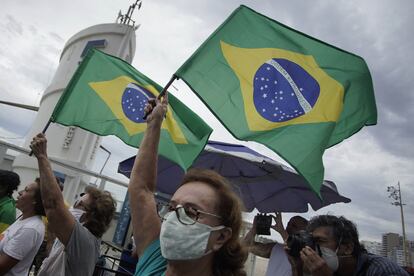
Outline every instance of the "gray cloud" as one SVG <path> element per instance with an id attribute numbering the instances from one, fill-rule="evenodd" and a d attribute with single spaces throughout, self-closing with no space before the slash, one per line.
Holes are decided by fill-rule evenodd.
<path id="1" fill-rule="evenodd" d="M 58 34 L 54 32 L 49 32 L 49 36 L 57 42 L 57 43 L 62 44 L 65 42 L 63 38 Z"/>
<path id="2" fill-rule="evenodd" d="M 367 130 L 357 136 L 327 151 L 325 155 L 326 178 L 330 179 L 334 179 L 341 193 L 352 198 L 352 202 L 347 206 L 340 209 L 336 206 L 326 208 L 334 210 L 336 214 L 347 214 L 350 219 L 355 219 L 354 211 L 362 214 L 357 219 L 358 225 L 365 225 L 361 235 L 372 236 L 376 236 L 378 240 L 381 234 L 390 231 L 395 231 L 400 232 L 401 226 L 399 211 L 397 207 L 390 205 L 391 199 L 388 199 L 387 186 L 396 185 L 399 180 L 401 182 L 404 200 L 414 197 L 414 192 L 410 185 L 412 178 L 411 168 L 414 167 L 414 162 L 411 158 L 407 158 L 390 155 L 383 151 L 378 147 L 377 140 L 371 137 Z M 406 214 L 414 213 L 414 206 L 409 204 L 405 207 Z M 408 236 L 412 239 L 414 238 L 414 229 L 411 228 L 408 232 Z M 412 218 L 407 218 L 406 225 L 413 225 L 414 222 Z M 368 223 L 375 220 L 377 223 Z"/>
<path id="3" fill-rule="evenodd" d="M 59 52 L 62 42 L 56 42 L 56 38 L 50 41 L 45 34 L 33 30 L 37 29 L 32 25 L 27 25 L 17 22 L 13 17 L 6 15 L 5 23 L 0 23 L 0 29 L 3 29 L 7 38 L 0 45 L 0 52 L 4 54 L 0 60 L 0 68 L 2 72 L 0 79 L 2 92 L 1 96 L 2 100 L 10 100 L 14 99 L 14 101 L 31 105 L 37 105 L 39 100 L 39 92 L 44 91 L 57 65 Z M 19 26 L 20 33 L 24 33 L 26 35 L 14 35 L 16 30 L 9 28 L 10 25 L 15 26 Z"/>
<path id="4" fill-rule="evenodd" d="M 6 18 L 5 26 L 7 30 L 16 35 L 21 35 L 23 34 L 23 30 L 22 23 L 21 23 L 14 18 L 13 16 L 9 15 L 7 15 Z"/>
<path id="5" fill-rule="evenodd" d="M 25 136 L 30 128 L 31 123 L 35 120 L 36 112 L 31 111 L 27 110 L 22 110 L 15 107 L 0 104 L 0 127 L 5 130 L 9 132 L 8 137 L 20 137 Z M 0 135 L 1 137 L 1 132 Z"/>

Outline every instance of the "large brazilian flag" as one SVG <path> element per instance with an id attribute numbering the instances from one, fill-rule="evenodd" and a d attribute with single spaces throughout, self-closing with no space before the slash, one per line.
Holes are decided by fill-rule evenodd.
<path id="1" fill-rule="evenodd" d="M 177 71 L 176 75 L 184 80 L 232 134 L 239 139 L 255 141 L 264 144 L 276 152 L 296 169 L 307 181 L 318 195 L 323 180 L 324 170 L 322 158 L 325 149 L 338 143 L 359 131 L 363 126 L 376 124 L 377 114 L 371 77 L 366 64 L 361 57 L 337 48 L 285 26 L 244 6 L 240 6 L 230 16 Z"/>
<path id="2" fill-rule="evenodd" d="M 79 66 L 60 99 L 51 117 L 51 121 L 69 126 L 77 126 L 99 135 L 115 135 L 128 145 L 138 148 L 146 127 L 146 123 L 143 119 L 145 106 L 148 100 L 158 96 L 162 89 L 159 85 L 122 60 L 94 49 L 89 51 L 87 55 Z M 212 131 L 206 123 L 171 94 L 169 94 L 169 106 L 166 117 L 161 126 L 161 137 L 159 145 L 159 153 L 174 162 L 186 170 L 204 147 Z"/>

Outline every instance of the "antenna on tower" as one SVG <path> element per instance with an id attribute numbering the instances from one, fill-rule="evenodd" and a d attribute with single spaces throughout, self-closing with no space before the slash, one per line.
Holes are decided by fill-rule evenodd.
<path id="1" fill-rule="evenodd" d="M 122 14 L 121 9 L 119 12 L 116 21 L 117 24 L 119 19 L 119 23 L 129 25 L 135 26 L 135 20 L 132 19 L 132 15 L 136 7 L 138 6 L 138 10 L 141 8 L 143 0 L 137 0 L 131 5 L 130 5 L 126 14 Z"/>

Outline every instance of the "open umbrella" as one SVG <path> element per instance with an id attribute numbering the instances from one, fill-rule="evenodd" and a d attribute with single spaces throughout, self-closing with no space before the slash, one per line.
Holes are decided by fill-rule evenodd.
<path id="1" fill-rule="evenodd" d="M 303 177 L 297 174 L 294 170 L 247 147 L 240 145 L 209 141 L 204 150 L 195 161 L 192 167 L 211 169 L 216 171 L 229 180 L 233 187 L 244 203 L 246 211 L 251 211 L 255 208 L 262 212 L 307 212 L 309 203 L 315 211 L 330 204 L 341 202 L 348 203 L 350 199 L 339 194 L 335 184 L 330 181 L 324 181 L 321 189 L 322 201 L 309 189 Z M 160 155 L 158 161 L 158 168 L 157 191 L 171 196 L 176 190 L 184 174 L 183 170 L 177 165 Z M 129 177 L 134 162 L 135 156 L 119 163 L 118 172 Z"/>

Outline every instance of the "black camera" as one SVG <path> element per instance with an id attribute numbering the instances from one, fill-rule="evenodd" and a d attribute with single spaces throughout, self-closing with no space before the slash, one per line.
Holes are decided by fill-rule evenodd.
<path id="1" fill-rule="evenodd" d="M 255 220 L 256 218 L 256 234 L 261 235 L 270 235 L 270 229 L 272 222 L 272 216 L 268 215 L 263 213 L 264 214 L 257 214 Z"/>
<path id="2" fill-rule="evenodd" d="M 306 231 L 301 230 L 289 236 L 286 243 L 288 248 L 288 254 L 291 256 L 295 257 L 299 257 L 300 255 L 300 251 L 306 246 L 308 246 L 314 250 L 318 247 L 313 238 L 312 234 Z M 318 248 L 318 252 L 320 251 Z"/>

